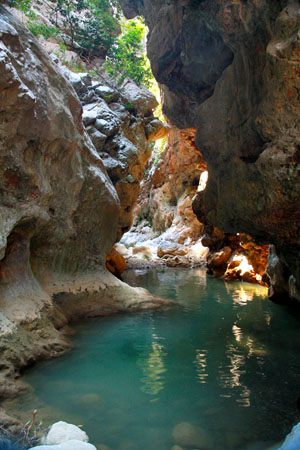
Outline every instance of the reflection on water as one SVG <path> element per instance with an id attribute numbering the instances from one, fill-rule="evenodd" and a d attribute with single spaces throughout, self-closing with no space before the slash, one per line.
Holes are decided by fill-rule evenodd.
<path id="1" fill-rule="evenodd" d="M 143 376 L 141 379 L 142 385 L 140 390 L 151 396 L 155 396 L 164 389 L 164 378 L 162 375 L 166 370 L 164 365 L 163 358 L 165 354 L 163 345 L 159 343 L 159 339 L 154 333 L 152 336 L 151 350 L 148 354 L 138 357 L 137 365 L 142 370 Z M 156 399 L 152 399 L 153 402 Z"/>
<path id="2" fill-rule="evenodd" d="M 194 361 L 196 367 L 198 382 L 202 383 L 206 383 L 208 380 L 207 381 L 208 374 L 206 369 L 207 367 L 207 351 L 205 350 L 196 350 L 196 357 Z"/>
<path id="3" fill-rule="evenodd" d="M 137 271 L 126 273 L 127 283 L 148 288 L 154 294 L 177 300 L 183 306 L 168 311 L 102 318 L 77 325 L 78 334 L 73 337 L 75 349 L 58 360 L 45 362 L 27 373 L 26 380 L 34 386 L 35 394 L 28 395 L 10 407 L 24 412 L 26 421 L 31 415 L 30 411 L 36 407 L 47 416 L 51 407 L 51 420 L 65 420 L 82 424 L 95 444 L 106 444 L 113 450 L 172 450 L 172 430 L 178 423 L 189 422 L 205 430 L 214 442 L 214 449 L 231 450 L 265 449 L 282 438 L 299 419 L 295 401 L 300 395 L 300 343 L 296 337 L 299 331 L 299 316 L 266 300 L 266 288 L 243 283 L 230 283 L 208 277 L 203 270 L 161 270 L 155 271 Z"/>

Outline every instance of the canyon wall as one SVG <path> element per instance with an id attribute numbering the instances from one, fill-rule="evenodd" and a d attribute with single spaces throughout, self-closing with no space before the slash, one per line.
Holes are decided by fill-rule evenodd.
<path id="1" fill-rule="evenodd" d="M 121 0 L 124 13 L 128 19 L 138 14 L 145 17 L 150 30 L 148 37 L 148 51 L 154 75 L 162 87 L 164 98 L 164 111 L 173 124 L 180 128 L 197 127 L 196 144 L 207 164 L 209 175 L 207 187 L 194 204 L 194 210 L 199 216 L 200 221 L 217 227 L 228 233 L 247 233 L 254 237 L 259 244 L 271 243 L 268 268 L 269 294 L 276 301 L 286 301 L 288 296 L 300 301 L 300 273 L 299 260 L 300 240 L 299 137 L 299 90 L 300 86 L 299 69 L 299 3 L 295 1 L 254 0 L 245 2 L 241 0 L 182 0 L 176 1 L 154 0 Z"/>
<path id="2" fill-rule="evenodd" d="M 122 98 L 102 83 L 93 83 L 88 74 L 71 75 L 68 71 L 63 75 L 58 65 L 41 47 L 31 33 L 4 8 L 0 5 L 0 111 L 1 117 L 0 140 L 1 145 L 0 166 L 0 399 L 15 392 L 15 382 L 19 369 L 39 358 L 58 355 L 68 347 L 67 339 L 59 332 L 69 321 L 80 318 L 141 309 L 154 308 L 166 303 L 142 289 L 131 288 L 114 277 L 105 269 L 105 259 L 123 228 L 130 226 L 133 204 L 138 192 L 136 186 L 150 151 L 147 136 L 162 127 L 151 114 L 156 102 L 153 96 L 130 85 Z M 122 195 L 123 190 L 132 192 L 125 205 Z M 130 102 L 131 113 L 123 106 Z M 78 91 L 78 95 L 68 80 L 68 76 Z M 120 219 L 120 210 L 128 212 Z M 77 95 L 82 96 L 83 109 Z M 0 410 L 0 420 L 5 422 Z"/>
<path id="3" fill-rule="evenodd" d="M 162 151 L 154 153 L 148 164 L 141 186 L 141 193 L 135 213 L 137 216 L 136 222 L 141 222 L 144 218 L 150 223 L 154 232 L 162 233 L 171 228 L 170 233 L 176 242 L 183 244 L 189 237 L 191 241 L 199 239 L 203 228 L 192 211 L 192 200 L 197 191 L 201 174 L 206 170 L 201 154 L 195 146 L 194 141 L 195 133 L 195 129 L 181 130 L 172 127 L 166 145 Z"/>

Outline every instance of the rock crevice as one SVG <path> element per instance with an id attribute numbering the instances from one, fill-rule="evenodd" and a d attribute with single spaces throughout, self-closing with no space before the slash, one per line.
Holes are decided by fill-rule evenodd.
<path id="1" fill-rule="evenodd" d="M 126 15 L 131 17 L 137 14 L 144 15 L 150 28 L 148 51 L 154 74 L 162 85 L 165 105 L 164 109 L 172 123 L 181 128 L 197 127 L 196 144 L 207 164 L 209 175 L 208 182 L 203 198 L 205 214 L 209 223 L 227 233 L 241 232 L 252 235 L 259 244 L 275 244 L 279 258 L 285 268 L 285 286 L 294 286 L 287 289 L 282 285 L 282 292 L 297 299 L 300 285 L 298 262 L 300 247 L 299 211 L 300 205 L 298 148 L 299 134 L 299 40 L 298 35 L 300 23 L 299 6 L 297 2 L 263 0 L 257 1 L 236 1 L 206 0 L 199 2 L 182 0 L 174 2 L 139 0 L 120 0 Z M 203 90 L 203 80 L 207 80 L 208 92 L 195 97 L 194 92 Z M 212 40 L 205 46 L 207 36 Z M 284 301 L 285 296 L 281 295 L 278 301 Z M 189 48 L 189 38 L 192 34 L 193 38 Z M 210 30 L 207 35 L 200 30 Z M 175 86 L 174 79 L 181 87 Z"/>

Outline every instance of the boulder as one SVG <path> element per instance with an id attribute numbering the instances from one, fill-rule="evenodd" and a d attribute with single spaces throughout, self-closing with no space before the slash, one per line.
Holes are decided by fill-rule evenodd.
<path id="1" fill-rule="evenodd" d="M 165 256 L 183 256 L 187 254 L 189 250 L 185 247 L 179 244 L 168 242 L 161 242 L 157 249 L 157 256 L 161 258 Z"/>
<path id="2" fill-rule="evenodd" d="M 95 92 L 108 103 L 114 102 L 118 100 L 120 96 L 119 92 L 116 90 L 106 85 L 100 85 L 95 88 Z"/>
<path id="3" fill-rule="evenodd" d="M 176 425 L 173 430 L 172 435 L 175 444 L 185 448 L 198 448 L 202 450 L 211 450 L 214 448 L 212 440 L 209 434 L 204 430 L 196 426 L 186 422 L 184 422 Z"/>
<path id="4" fill-rule="evenodd" d="M 208 259 L 207 264 L 209 269 L 219 268 L 220 267 L 226 265 L 232 253 L 232 249 L 229 247 L 224 247 L 222 250 L 211 255 Z"/>
<path id="5" fill-rule="evenodd" d="M 53 424 L 51 427 L 44 440 L 45 445 L 59 444 L 66 441 L 75 440 L 77 441 L 88 442 L 88 437 L 86 433 L 78 427 L 72 424 L 61 421 Z"/>
<path id="6" fill-rule="evenodd" d="M 154 95 L 147 90 L 147 89 L 143 87 L 139 87 L 133 82 L 128 82 L 124 87 L 124 95 L 123 93 L 124 98 L 125 106 L 128 110 L 132 110 L 136 113 L 146 116 L 152 115 L 153 111 L 158 105 L 158 103 Z"/>
<path id="7" fill-rule="evenodd" d="M 164 138 L 165 137 L 169 134 L 171 130 L 171 126 L 167 125 L 169 124 L 164 123 L 158 119 L 154 119 L 146 125 L 145 130 L 148 143 L 149 142 Z"/>

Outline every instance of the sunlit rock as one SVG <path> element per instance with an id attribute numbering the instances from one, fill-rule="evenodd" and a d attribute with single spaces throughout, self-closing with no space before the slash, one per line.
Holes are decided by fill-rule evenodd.
<path id="1" fill-rule="evenodd" d="M 175 243 L 162 242 L 158 247 L 157 251 L 157 255 L 161 258 L 167 255 L 170 256 L 183 256 L 187 254 L 188 253 L 188 249 L 181 245 L 179 245 Z"/>
<path id="2" fill-rule="evenodd" d="M 153 94 L 150 93 L 147 89 L 142 87 L 138 87 L 134 82 L 130 81 L 124 87 L 124 96 L 126 103 L 127 108 L 145 116 L 151 116 L 154 110 L 158 105 L 157 101 Z"/>
<path id="3" fill-rule="evenodd" d="M 169 125 L 162 122 L 158 119 L 154 119 L 146 125 L 145 129 L 146 135 L 148 142 L 164 138 L 165 137 L 170 133 L 171 128 Z"/>

